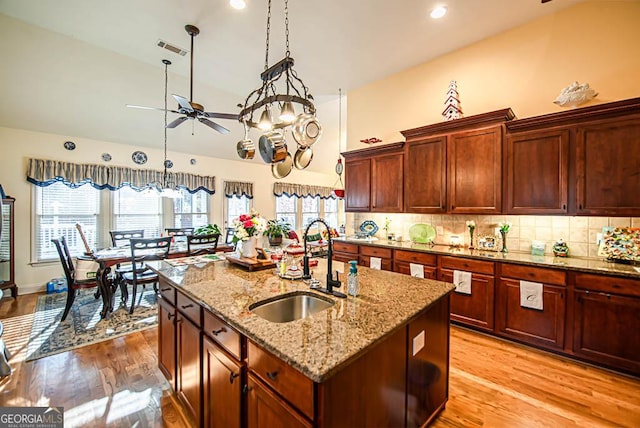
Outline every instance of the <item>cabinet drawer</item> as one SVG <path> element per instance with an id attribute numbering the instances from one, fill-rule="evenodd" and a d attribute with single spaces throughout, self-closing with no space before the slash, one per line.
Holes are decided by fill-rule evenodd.
<path id="1" fill-rule="evenodd" d="M 239 333 L 219 318 L 207 310 L 204 310 L 203 322 L 204 326 L 203 330 L 205 334 L 212 338 L 215 341 L 238 360 L 241 360 L 241 337 Z"/>
<path id="2" fill-rule="evenodd" d="M 337 241 L 333 241 L 333 251 L 338 252 L 357 254 L 358 254 L 358 245 L 356 244 L 348 243 Z"/>
<path id="3" fill-rule="evenodd" d="M 283 361 L 269 353 L 252 342 L 248 340 L 247 358 L 248 356 L 248 366 L 251 371 L 280 394 L 284 398 L 296 407 L 304 414 L 313 420 L 313 381 L 306 377 Z"/>
<path id="4" fill-rule="evenodd" d="M 600 291 L 606 293 L 611 293 L 631 296 L 640 297 L 640 279 L 633 279 L 591 274 L 581 273 L 577 273 L 575 276 L 575 286 L 578 288 Z"/>
<path id="5" fill-rule="evenodd" d="M 338 252 L 338 253 L 334 252 L 333 255 L 333 260 L 346 263 L 353 260 L 358 260 L 358 256 L 357 254 L 345 253 Z"/>
<path id="6" fill-rule="evenodd" d="M 176 293 L 175 288 L 165 283 L 160 282 L 160 286 L 159 289 L 159 293 L 165 301 L 169 302 L 171 305 L 175 306 L 175 300 L 176 302 L 175 295 Z"/>
<path id="7" fill-rule="evenodd" d="M 176 306 L 178 310 L 194 323 L 197 327 L 201 327 L 201 306 L 190 298 L 179 292 L 177 292 L 177 302 Z"/>
<path id="8" fill-rule="evenodd" d="M 516 265 L 504 263 L 501 267 L 501 276 L 515 279 L 532 281 L 541 283 L 565 286 L 566 284 L 566 272 L 564 271 L 554 270 L 522 265 Z"/>
<path id="9" fill-rule="evenodd" d="M 392 250 L 387 248 L 376 247 L 370 246 L 360 246 L 360 255 L 391 259 L 392 255 Z"/>
<path id="10" fill-rule="evenodd" d="M 390 258 L 381 258 L 381 270 L 390 271 L 392 270 L 392 262 Z M 368 267 L 370 267 L 370 256 L 366 256 L 360 255 L 358 258 L 358 265 Z"/>
<path id="11" fill-rule="evenodd" d="M 430 266 L 436 266 L 436 255 L 431 254 L 412 251 L 394 250 L 394 261 L 403 261 L 411 263 L 415 263 Z"/>
<path id="12" fill-rule="evenodd" d="M 467 259 L 458 257 L 443 256 L 440 258 L 441 268 L 456 270 L 461 270 L 469 272 L 481 273 L 490 275 L 494 275 L 495 266 L 493 262 Z"/>

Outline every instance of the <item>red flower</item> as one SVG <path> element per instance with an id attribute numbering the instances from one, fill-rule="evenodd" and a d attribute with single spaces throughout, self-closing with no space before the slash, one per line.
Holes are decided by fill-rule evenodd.
<path id="1" fill-rule="evenodd" d="M 254 226 L 253 221 L 252 223 L 251 219 L 247 219 L 249 220 L 242 220 L 243 222 L 243 227 L 246 229 L 248 229 Z"/>

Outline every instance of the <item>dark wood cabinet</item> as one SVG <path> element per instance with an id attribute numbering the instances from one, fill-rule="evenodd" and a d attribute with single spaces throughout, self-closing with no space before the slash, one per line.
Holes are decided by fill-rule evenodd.
<path id="1" fill-rule="evenodd" d="M 568 193 L 569 143 L 569 129 L 556 129 L 525 132 L 512 134 L 507 138 L 505 160 L 506 165 L 505 190 L 505 212 L 511 214 L 566 214 L 568 210 Z"/>
<path id="2" fill-rule="evenodd" d="M 618 119 L 602 121 L 597 123 L 580 125 L 577 130 L 576 152 L 577 192 L 577 213 L 587 215 L 625 215 L 634 216 L 640 214 L 640 116 L 624 120 Z"/>
<path id="3" fill-rule="evenodd" d="M 437 259 L 436 255 L 413 251 L 399 250 L 394 250 L 393 255 L 393 268 L 394 272 L 411 275 L 411 264 L 413 264 L 422 266 L 425 279 L 437 279 Z"/>
<path id="4" fill-rule="evenodd" d="M 351 212 L 369 212 L 371 207 L 371 159 L 351 159 L 345 158 L 345 210 Z"/>
<path id="5" fill-rule="evenodd" d="M 404 211 L 415 213 L 442 213 L 446 211 L 447 181 L 447 170 L 446 163 L 447 149 L 445 136 L 414 141 L 405 145 L 404 158 L 405 169 L 404 186 Z"/>
<path id="6" fill-rule="evenodd" d="M 358 261 L 359 244 L 357 244 L 338 241 L 333 241 L 333 260 L 340 261 L 346 263 L 353 260 Z"/>
<path id="7" fill-rule="evenodd" d="M 372 194 L 371 207 L 371 211 L 376 212 L 403 212 L 403 155 L 401 152 L 386 155 L 376 156 L 371 159 L 372 173 L 372 181 L 371 190 Z"/>
<path id="8" fill-rule="evenodd" d="M 241 364 L 231 358 L 212 340 L 204 335 L 202 352 L 203 362 L 203 397 L 204 427 L 211 427 L 240 428 L 242 424 L 242 368 Z"/>
<path id="9" fill-rule="evenodd" d="M 369 267 L 371 266 L 371 257 L 380 258 L 381 270 L 391 271 L 393 266 L 392 257 L 392 251 L 387 248 L 373 246 L 361 245 L 359 249 L 359 265 Z"/>
<path id="10" fill-rule="evenodd" d="M 15 240 L 14 225 L 14 205 L 15 199 L 7 197 L 2 199 L 2 204 L 0 204 L 2 211 L 0 218 L 2 222 L 1 228 L 2 232 L 0 235 L 1 239 L 0 244 L 0 289 L 11 289 L 11 296 L 15 299 L 18 293 L 15 281 L 15 250 L 14 244 Z"/>
<path id="11" fill-rule="evenodd" d="M 175 351 L 176 347 L 175 309 L 172 304 L 165 299 L 161 295 L 158 299 L 158 364 L 160 369 L 174 389 L 176 389 L 175 381 L 176 359 L 176 355 Z"/>
<path id="12" fill-rule="evenodd" d="M 580 273 L 575 275 L 575 285 L 573 307 L 573 353 L 582 358 L 639 375 L 640 369 L 640 281 L 631 279 Z"/>
<path id="13" fill-rule="evenodd" d="M 295 410 L 281 399 L 258 379 L 249 372 L 247 383 L 247 408 L 248 426 L 252 428 L 293 428 L 297 427 L 304 428 L 311 428 L 312 424 L 308 421 Z"/>
<path id="14" fill-rule="evenodd" d="M 195 319 L 194 313 L 201 311 L 201 306 L 177 292 L 176 337 L 176 393 L 189 412 L 196 424 L 201 424 L 201 350 L 200 316 Z"/>

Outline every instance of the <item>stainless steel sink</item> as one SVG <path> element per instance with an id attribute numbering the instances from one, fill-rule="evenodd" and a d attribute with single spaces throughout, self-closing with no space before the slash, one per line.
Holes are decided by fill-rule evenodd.
<path id="1" fill-rule="evenodd" d="M 335 302 L 328 298 L 308 292 L 294 292 L 265 300 L 255 303 L 249 306 L 249 310 L 259 316 L 269 321 L 279 323 L 284 323 L 308 317 L 333 306 Z"/>

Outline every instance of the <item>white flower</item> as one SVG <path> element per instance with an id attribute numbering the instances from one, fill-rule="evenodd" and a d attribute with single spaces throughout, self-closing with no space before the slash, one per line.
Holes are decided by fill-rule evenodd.
<path id="1" fill-rule="evenodd" d="M 476 226 L 475 221 L 471 220 L 470 221 L 466 221 L 466 226 L 470 229 L 474 229 Z"/>
<path id="2" fill-rule="evenodd" d="M 500 222 L 498 225 L 501 232 L 508 233 L 512 225 L 512 223 L 510 222 Z"/>

